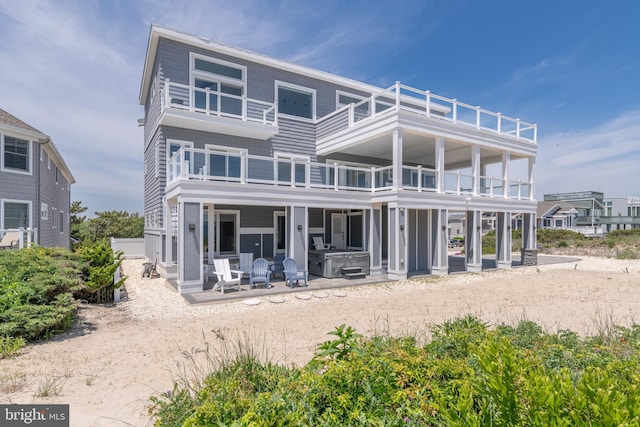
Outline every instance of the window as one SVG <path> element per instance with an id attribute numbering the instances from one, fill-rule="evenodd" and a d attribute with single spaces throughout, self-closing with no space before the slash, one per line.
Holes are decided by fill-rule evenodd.
<path id="1" fill-rule="evenodd" d="M 369 102 L 360 103 L 366 98 L 361 96 L 350 94 L 345 92 L 337 91 L 336 94 L 336 110 L 346 105 L 352 104 L 358 104 L 355 109 L 358 114 L 367 115 L 369 114 Z"/>
<path id="2" fill-rule="evenodd" d="M 41 207 L 40 216 L 41 220 L 48 220 L 48 213 L 49 209 L 47 204 L 45 203 L 41 203 Z"/>
<path id="3" fill-rule="evenodd" d="M 30 172 L 30 143 L 29 141 L 16 138 L 5 135 L 3 141 L 3 161 L 2 165 L 4 170 L 13 170 L 26 172 Z"/>
<path id="4" fill-rule="evenodd" d="M 60 211 L 59 214 L 59 232 L 62 233 L 64 232 L 64 212 Z"/>
<path id="5" fill-rule="evenodd" d="M 209 175 L 214 176 L 233 178 L 240 178 L 242 175 L 242 156 L 246 154 L 246 150 L 241 150 L 220 146 L 208 145 L 206 146 L 208 153 L 208 167 Z M 203 165 L 207 170 L 207 165 Z"/>
<path id="6" fill-rule="evenodd" d="M 243 102 L 242 97 L 245 91 L 246 67 L 191 53 L 191 83 L 194 88 L 192 97 L 193 105 L 196 109 L 233 115 L 243 115 Z"/>
<path id="7" fill-rule="evenodd" d="M 52 228 L 55 229 L 58 227 L 58 221 L 57 210 L 56 208 L 52 208 Z"/>
<path id="8" fill-rule="evenodd" d="M 167 139 L 167 161 L 178 151 L 182 148 L 193 148 L 193 142 L 185 141 L 173 140 Z M 190 154 L 189 150 L 184 152 L 186 162 L 190 160 Z"/>
<path id="9" fill-rule="evenodd" d="M 2 206 L 2 228 L 6 230 L 10 229 L 25 228 L 30 228 L 30 219 L 31 203 L 27 201 L 3 201 Z"/>
<path id="10" fill-rule="evenodd" d="M 315 118 L 315 106 L 314 102 L 315 94 L 315 90 L 299 86 L 276 82 L 276 94 L 278 106 L 278 112 L 282 114 L 311 119 Z"/>
<path id="11" fill-rule="evenodd" d="M 277 170 L 277 181 L 290 184 L 293 178 L 295 183 L 298 184 L 304 185 L 306 181 L 306 168 L 310 160 L 309 156 L 300 155 L 285 153 L 279 153 L 277 152 L 273 155 L 278 159 Z"/>

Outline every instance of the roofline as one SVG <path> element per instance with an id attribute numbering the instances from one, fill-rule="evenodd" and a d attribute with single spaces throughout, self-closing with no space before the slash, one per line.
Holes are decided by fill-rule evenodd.
<path id="1" fill-rule="evenodd" d="M 59 168 L 69 185 L 76 183 L 75 179 L 68 166 L 61 155 L 51 137 L 47 136 L 46 140 L 41 142 L 42 145 L 46 145 L 51 149 L 53 156 L 55 162 L 60 166 Z"/>
<path id="2" fill-rule="evenodd" d="M 69 184 L 73 184 L 76 182 L 74 177 L 70 170 L 50 136 L 39 131 L 36 131 L 15 126 L 4 123 L 0 123 L 0 130 L 10 132 L 27 138 L 38 143 L 40 145 L 49 145 L 54 158 L 60 169 L 63 175 Z"/>
<path id="3" fill-rule="evenodd" d="M 23 128 L 23 127 L 14 126 L 6 123 L 0 123 L 0 130 L 6 130 L 12 133 L 17 134 L 24 136 L 28 138 L 40 140 L 46 139 L 50 138 L 47 135 L 41 132 Z"/>
<path id="4" fill-rule="evenodd" d="M 348 78 L 313 68 L 296 64 L 225 44 L 160 26 L 156 24 L 151 24 L 139 95 L 140 105 L 145 105 L 147 98 L 154 64 L 150 61 L 155 60 L 158 43 L 160 37 L 203 48 L 215 52 L 241 58 L 245 60 L 315 78 L 369 93 L 375 93 L 385 89 L 380 87 L 364 83 Z"/>

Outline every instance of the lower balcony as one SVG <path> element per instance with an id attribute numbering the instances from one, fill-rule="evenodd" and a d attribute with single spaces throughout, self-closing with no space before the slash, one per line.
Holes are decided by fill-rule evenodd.
<path id="1" fill-rule="evenodd" d="M 199 149 L 183 148 L 175 153 L 167 163 L 167 186 L 185 180 L 236 183 L 240 185 L 255 184 L 267 186 L 286 186 L 298 188 L 309 188 L 348 192 L 364 192 L 375 193 L 402 190 L 416 192 L 427 192 L 519 200 L 533 200 L 532 187 L 531 182 L 513 181 L 506 182 L 502 179 L 489 176 L 476 176 L 456 171 L 440 171 L 418 165 L 402 165 L 396 180 L 393 165 L 383 166 L 357 167 L 333 163 L 320 163 L 301 160 L 257 156 L 246 154 L 236 154 Z"/>

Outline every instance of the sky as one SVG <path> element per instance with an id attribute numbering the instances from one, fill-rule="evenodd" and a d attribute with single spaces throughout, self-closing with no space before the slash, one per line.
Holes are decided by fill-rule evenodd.
<path id="1" fill-rule="evenodd" d="M 536 163 L 536 197 L 541 200 L 544 193 L 599 190 L 607 197 L 640 196 L 640 0 L 620 0 L 615 2 L 562 0 L 517 1 L 361 0 L 233 0 L 0 0 L 0 107 L 52 137 L 77 181 L 72 187 L 72 198 L 88 207 L 88 213 L 116 210 L 143 213 L 143 134 L 136 121 L 145 114 L 138 100 L 143 65 L 151 23 L 207 38 L 386 88 L 397 82 L 538 124 L 538 155 Z"/>

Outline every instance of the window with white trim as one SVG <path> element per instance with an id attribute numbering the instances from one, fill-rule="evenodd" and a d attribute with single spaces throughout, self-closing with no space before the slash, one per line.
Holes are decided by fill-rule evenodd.
<path id="1" fill-rule="evenodd" d="M 356 104 L 355 109 L 357 113 L 365 115 L 369 115 L 369 106 L 370 102 L 363 102 L 366 98 L 361 96 L 338 90 L 336 92 L 336 109 L 340 109 L 344 106 L 351 104 Z"/>
<path id="2" fill-rule="evenodd" d="M 31 173 L 30 161 L 31 157 L 31 145 L 30 141 L 25 140 L 5 135 L 2 135 L 2 170 L 26 173 Z"/>
<path id="3" fill-rule="evenodd" d="M 298 117 L 310 119 L 315 119 L 315 99 L 316 93 L 315 89 L 305 87 L 288 83 L 276 81 L 276 99 L 278 106 L 278 113 Z"/>
<path id="4" fill-rule="evenodd" d="M 44 203 L 41 203 L 41 205 L 40 216 L 41 220 L 48 220 L 48 215 L 49 209 L 48 204 Z"/>
<path id="5" fill-rule="evenodd" d="M 55 229 L 58 227 L 58 222 L 57 209 L 53 207 L 52 208 L 52 228 Z"/>
<path id="6" fill-rule="evenodd" d="M 241 178 L 243 165 L 242 158 L 247 152 L 246 150 L 228 147 L 206 144 L 207 155 L 205 169 L 209 171 L 209 175 L 230 178 Z"/>
<path id="7" fill-rule="evenodd" d="M 276 181 L 291 183 L 293 177 L 296 184 L 304 184 L 306 181 L 307 166 L 310 161 L 310 157 L 306 155 L 280 152 L 275 152 L 274 157 L 278 159 L 277 168 L 277 174 Z"/>
<path id="8" fill-rule="evenodd" d="M 59 213 L 59 232 L 62 233 L 64 232 L 64 213 L 65 212 L 61 211 Z"/>
<path id="9" fill-rule="evenodd" d="M 243 98 L 246 88 L 246 68 L 247 67 L 198 54 L 190 53 L 191 69 L 191 84 L 194 88 L 192 97 L 193 107 L 199 110 L 241 116 L 243 115 Z"/>
<path id="10" fill-rule="evenodd" d="M 1 207 L 2 215 L 2 229 L 6 230 L 10 229 L 27 228 L 31 226 L 31 201 L 11 200 L 4 199 Z"/>

